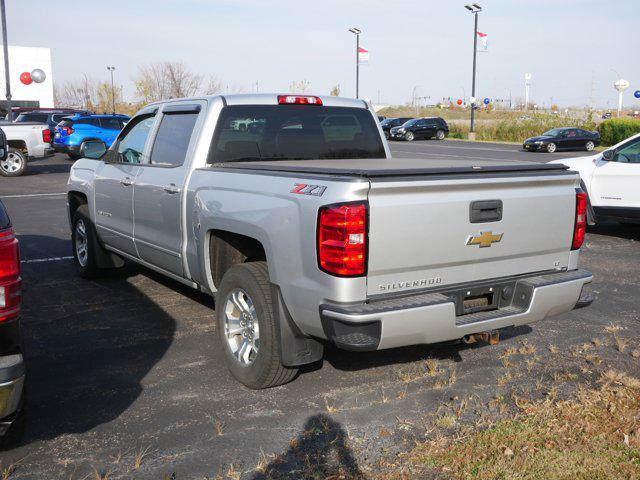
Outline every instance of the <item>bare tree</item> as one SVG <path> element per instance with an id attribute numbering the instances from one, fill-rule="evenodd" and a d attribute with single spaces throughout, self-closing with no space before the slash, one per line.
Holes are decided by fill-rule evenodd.
<path id="1" fill-rule="evenodd" d="M 79 80 L 73 80 L 65 82 L 59 86 L 56 85 L 56 105 L 63 107 L 78 107 L 91 109 L 95 103 L 97 88 L 97 83 L 91 79 L 86 78 Z"/>
<path id="2" fill-rule="evenodd" d="M 292 94 L 293 93 L 306 93 L 310 90 L 311 86 L 311 84 L 308 80 L 304 79 L 303 80 L 297 81 L 292 81 L 290 84 L 289 88 Z"/>
<path id="3" fill-rule="evenodd" d="M 97 102 L 96 109 L 101 112 L 111 112 L 113 108 L 114 104 L 117 112 L 119 110 L 119 105 L 123 104 L 123 90 L 122 86 L 116 86 L 112 90 L 110 82 L 104 81 L 106 82 L 98 82 L 96 89 L 96 98 Z"/>
<path id="4" fill-rule="evenodd" d="M 223 84 L 221 80 L 217 77 L 211 76 L 204 90 L 204 94 L 209 95 L 219 93 L 223 91 Z"/>
<path id="5" fill-rule="evenodd" d="M 202 82 L 202 76 L 189 71 L 184 63 L 180 62 L 171 62 L 167 61 L 148 65 L 141 67 L 135 80 L 135 84 L 137 96 L 145 103 L 172 98 L 178 98 L 192 96 L 196 94 L 200 89 Z"/>

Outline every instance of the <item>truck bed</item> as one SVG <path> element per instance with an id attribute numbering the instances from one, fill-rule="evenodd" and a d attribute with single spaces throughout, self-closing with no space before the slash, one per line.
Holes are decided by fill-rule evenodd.
<path id="1" fill-rule="evenodd" d="M 215 164 L 216 167 L 250 170 L 255 170 L 313 174 L 322 174 L 371 178 L 382 177 L 397 177 L 419 175 L 427 176 L 436 175 L 457 175 L 485 173 L 543 172 L 549 174 L 558 173 L 567 170 L 567 166 L 560 164 L 538 163 L 521 161 L 463 160 L 450 160 L 411 158 L 397 158 L 383 159 L 374 159 L 288 160 L 232 162 Z"/>

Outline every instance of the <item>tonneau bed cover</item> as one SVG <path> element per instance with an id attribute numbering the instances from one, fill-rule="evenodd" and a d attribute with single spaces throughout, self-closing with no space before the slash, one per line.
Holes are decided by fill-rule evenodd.
<path id="1" fill-rule="evenodd" d="M 373 178 L 378 177 L 397 177 L 419 175 L 438 175 L 492 173 L 539 172 L 544 172 L 550 174 L 564 172 L 569 168 L 561 164 L 540 163 L 517 161 L 459 160 L 449 160 L 410 158 L 397 158 L 383 159 L 368 159 L 275 160 L 217 163 L 212 166 L 225 168 L 315 174 L 322 174 Z"/>

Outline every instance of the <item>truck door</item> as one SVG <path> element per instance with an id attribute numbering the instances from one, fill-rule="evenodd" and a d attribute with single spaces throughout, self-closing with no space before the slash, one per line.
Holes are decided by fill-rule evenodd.
<path id="1" fill-rule="evenodd" d="M 618 148 L 610 162 L 599 158 L 592 176 L 591 187 L 592 204 L 596 206 L 625 208 L 631 210 L 627 214 L 635 215 L 640 219 L 640 138 L 637 138 Z"/>
<path id="2" fill-rule="evenodd" d="M 95 223 L 99 236 L 105 244 L 124 253 L 137 257 L 133 237 L 133 186 L 140 169 L 139 165 L 143 158 L 148 137 L 154 122 L 154 115 L 143 115 L 131 122 L 121 134 L 115 149 L 107 151 L 104 161 L 96 171 L 94 186 L 95 200 Z"/>
<path id="3" fill-rule="evenodd" d="M 134 207 L 135 243 L 141 259 L 176 275 L 184 276 L 182 252 L 182 199 L 184 194 L 183 189 L 189 169 L 188 154 L 195 146 L 194 128 L 203 104 L 196 102 L 185 103 L 174 103 L 165 105 L 162 110 L 148 160 L 140 166 L 140 171 L 134 190 Z"/>

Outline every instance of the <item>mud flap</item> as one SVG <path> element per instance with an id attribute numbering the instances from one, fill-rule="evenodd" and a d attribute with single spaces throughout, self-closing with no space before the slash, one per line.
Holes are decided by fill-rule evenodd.
<path id="1" fill-rule="evenodd" d="M 283 365 L 291 367 L 303 365 L 315 362 L 321 359 L 323 355 L 323 344 L 312 338 L 305 336 L 295 324 L 285 304 L 278 286 L 273 284 L 271 286 L 272 293 L 273 309 L 277 331 L 281 360 Z"/>

